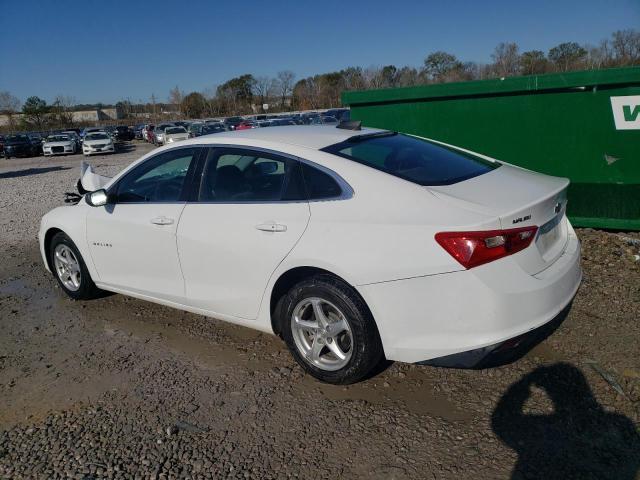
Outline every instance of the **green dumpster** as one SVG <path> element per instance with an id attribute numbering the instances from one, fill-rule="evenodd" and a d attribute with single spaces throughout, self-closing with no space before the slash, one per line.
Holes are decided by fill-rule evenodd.
<path id="1" fill-rule="evenodd" d="M 536 171 L 570 178 L 568 213 L 575 225 L 602 228 L 640 230 L 640 66 L 596 71 L 585 71 L 379 90 L 344 92 L 342 102 L 351 107 L 351 118 L 363 121 L 363 125 L 399 131 L 431 138 L 476 151 Z"/>

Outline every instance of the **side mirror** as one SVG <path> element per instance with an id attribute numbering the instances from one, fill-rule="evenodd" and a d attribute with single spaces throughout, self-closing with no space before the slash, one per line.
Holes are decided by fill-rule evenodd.
<path id="1" fill-rule="evenodd" d="M 106 205 L 108 203 L 109 197 L 105 189 L 101 189 L 93 192 L 87 193 L 85 197 L 87 202 L 90 206 L 97 207 Z"/>

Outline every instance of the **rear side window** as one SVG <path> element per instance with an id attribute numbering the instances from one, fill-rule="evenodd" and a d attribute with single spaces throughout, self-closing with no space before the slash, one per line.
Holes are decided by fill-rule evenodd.
<path id="1" fill-rule="evenodd" d="M 310 200 L 333 198 L 340 196 L 342 192 L 340 187 L 336 181 L 328 174 L 316 168 L 306 164 L 301 165 L 304 180 L 308 194 L 309 201 Z"/>
<path id="2" fill-rule="evenodd" d="M 409 181 L 425 186 L 434 185 L 449 185 L 481 175 L 499 167 L 499 163 L 492 162 L 425 140 L 391 132 L 378 134 L 357 136 L 344 142 L 324 148 L 323 150 L 363 164 Z"/>
<path id="3" fill-rule="evenodd" d="M 198 198 L 199 202 L 228 202 L 232 203 L 247 202 L 274 202 L 286 200 L 297 200 L 302 198 L 297 162 L 283 157 L 264 152 L 240 149 L 231 148 L 227 149 L 213 149 L 205 163 Z"/>

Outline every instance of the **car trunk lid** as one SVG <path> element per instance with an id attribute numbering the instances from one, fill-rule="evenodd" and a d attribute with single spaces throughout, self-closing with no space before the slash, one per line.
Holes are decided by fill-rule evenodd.
<path id="1" fill-rule="evenodd" d="M 566 191 L 569 184 L 568 179 L 544 175 L 509 165 L 504 164 L 493 171 L 453 185 L 426 187 L 435 195 L 444 200 L 454 203 L 463 208 L 488 215 L 497 216 L 503 229 L 533 226 L 538 226 L 536 238 L 530 247 L 512 256 L 523 269 L 533 276 L 549 266 L 563 253 L 568 237 L 568 227 L 565 213 L 566 209 Z"/>

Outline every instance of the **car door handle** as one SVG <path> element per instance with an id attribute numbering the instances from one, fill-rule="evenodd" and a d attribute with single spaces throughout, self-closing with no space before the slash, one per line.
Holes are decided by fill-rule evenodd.
<path id="1" fill-rule="evenodd" d="M 174 223 L 173 219 L 162 216 L 158 217 L 157 217 L 150 220 L 151 223 L 157 225 L 170 225 Z"/>
<path id="2" fill-rule="evenodd" d="M 268 222 L 262 224 L 256 225 L 256 229 L 263 231 L 272 232 L 283 232 L 287 231 L 287 226 L 282 224 L 278 224 L 274 222 Z"/>

